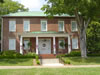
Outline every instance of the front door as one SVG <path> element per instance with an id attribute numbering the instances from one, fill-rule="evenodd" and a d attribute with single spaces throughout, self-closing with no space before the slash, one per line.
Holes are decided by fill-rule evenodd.
<path id="1" fill-rule="evenodd" d="M 39 39 L 39 53 L 42 54 L 51 54 L 51 39 Z"/>

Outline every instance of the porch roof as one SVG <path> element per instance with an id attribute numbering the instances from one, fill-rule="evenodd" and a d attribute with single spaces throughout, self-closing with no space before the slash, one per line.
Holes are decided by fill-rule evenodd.
<path id="1" fill-rule="evenodd" d="M 51 31 L 43 32 L 45 31 L 40 32 L 42 31 L 39 31 L 35 32 L 27 32 L 19 33 L 18 35 L 22 36 L 23 37 L 37 37 L 35 36 L 42 37 L 55 37 L 53 36 L 58 37 L 67 37 L 68 35 L 68 33 L 64 32 L 59 32 Z"/>

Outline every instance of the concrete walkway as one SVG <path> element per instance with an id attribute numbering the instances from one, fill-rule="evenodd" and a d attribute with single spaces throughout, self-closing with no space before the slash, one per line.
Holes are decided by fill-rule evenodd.
<path id="1" fill-rule="evenodd" d="M 63 66 L 0 66 L 0 69 L 25 69 L 38 68 L 82 68 L 95 67 L 100 67 L 100 65 L 65 65 Z"/>

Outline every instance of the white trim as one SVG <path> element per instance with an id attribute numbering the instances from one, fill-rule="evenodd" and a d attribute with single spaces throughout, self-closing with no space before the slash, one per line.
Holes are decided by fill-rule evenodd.
<path id="1" fill-rule="evenodd" d="M 71 21 L 71 31 L 73 32 L 78 31 L 77 24 L 77 22 L 75 21 Z M 76 30 L 72 30 L 72 22 L 76 22 Z"/>
<path id="2" fill-rule="evenodd" d="M 10 28 L 9 29 L 9 32 L 16 32 L 16 20 L 14 19 L 10 19 L 9 22 L 9 27 L 10 27 L 10 20 L 11 21 L 15 21 L 15 30 L 10 30 Z"/>
<path id="3" fill-rule="evenodd" d="M 23 31 L 25 32 L 29 32 L 30 30 L 30 20 L 28 19 L 23 19 Z M 28 30 L 26 30 L 28 31 L 24 30 L 24 21 L 29 21 Z"/>
<path id="4" fill-rule="evenodd" d="M 48 31 L 47 20 L 41 20 L 41 31 Z M 46 22 L 46 30 L 42 30 L 42 22 Z"/>
<path id="5" fill-rule="evenodd" d="M 68 35 L 68 53 L 72 52 L 71 51 L 71 44 L 70 35 Z"/>
<path id="6" fill-rule="evenodd" d="M 24 50 L 30 49 L 30 47 L 29 47 L 26 49 L 25 46 L 25 41 L 28 40 L 26 41 L 30 42 L 30 38 L 25 38 L 23 41 L 24 47 L 23 48 Z"/>
<path id="7" fill-rule="evenodd" d="M 36 36 L 36 54 L 39 54 L 38 47 L 38 36 Z"/>
<path id="8" fill-rule="evenodd" d="M 20 36 L 20 54 L 23 54 L 23 38 L 24 37 Z"/>
<path id="9" fill-rule="evenodd" d="M 63 30 L 62 30 L 64 33 L 65 29 L 65 25 L 64 21 L 58 21 L 58 31 L 60 31 L 59 28 L 59 22 L 63 22 Z"/>
<path id="10" fill-rule="evenodd" d="M 56 44 L 55 35 L 53 38 L 53 50 L 54 48 L 53 53 L 56 54 Z"/>
<path id="11" fill-rule="evenodd" d="M 1 51 L 3 51 L 3 17 L 2 19 L 1 30 Z"/>

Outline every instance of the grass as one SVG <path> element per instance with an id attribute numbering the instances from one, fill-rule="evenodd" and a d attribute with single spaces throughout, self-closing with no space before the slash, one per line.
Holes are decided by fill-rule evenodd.
<path id="1" fill-rule="evenodd" d="M 90 57 L 83 59 L 80 57 L 64 57 L 62 59 L 66 62 L 67 61 L 71 61 L 69 62 L 73 65 L 100 65 L 100 57 Z"/>
<path id="2" fill-rule="evenodd" d="M 2 70 L 4 69 L 0 70 L 0 75 L 100 75 L 100 68 L 34 68 L 32 69 L 12 69 L 14 70 L 10 69 L 8 70 L 9 69 L 4 70 Z"/>
<path id="3" fill-rule="evenodd" d="M 33 65 L 33 59 L 31 58 L 16 58 L 14 59 L 0 59 L 0 66 L 29 66 Z"/>

